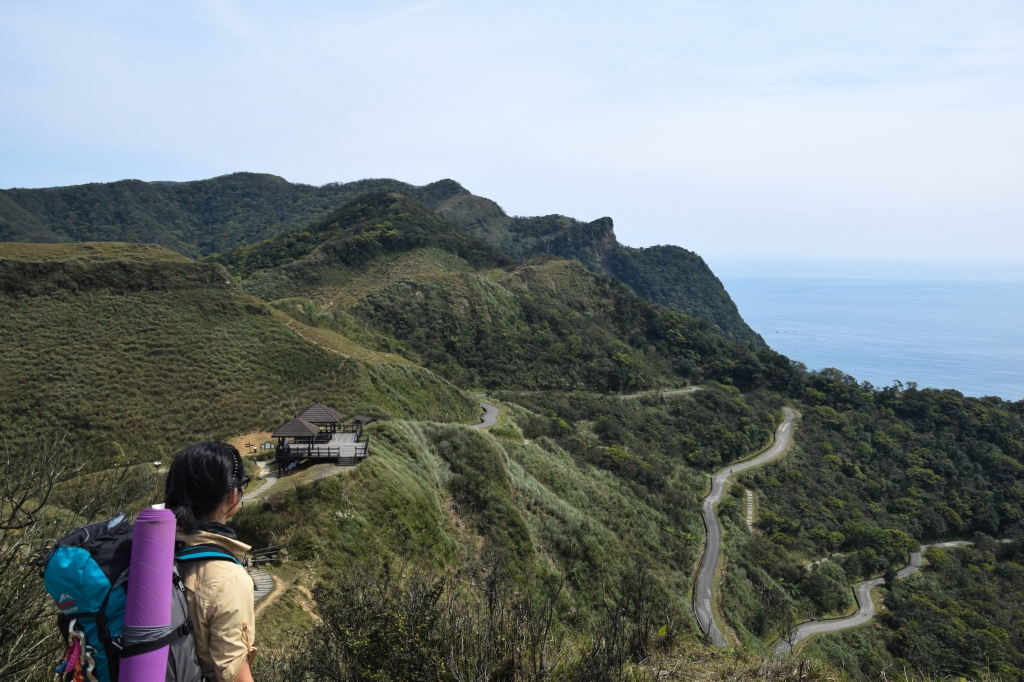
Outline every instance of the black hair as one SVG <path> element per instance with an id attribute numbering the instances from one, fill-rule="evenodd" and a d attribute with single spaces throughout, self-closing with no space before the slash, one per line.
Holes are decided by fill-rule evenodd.
<path id="1" fill-rule="evenodd" d="M 213 441 L 195 443 L 186 447 L 176 457 L 170 466 L 165 485 L 165 506 L 175 513 L 178 531 L 187 535 L 194 535 L 198 530 L 198 521 L 215 510 L 244 479 L 244 468 L 239 451 L 234 446 L 222 442 Z"/>

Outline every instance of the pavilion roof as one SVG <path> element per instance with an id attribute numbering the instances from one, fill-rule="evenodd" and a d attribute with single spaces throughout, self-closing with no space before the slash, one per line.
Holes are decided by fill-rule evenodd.
<path id="1" fill-rule="evenodd" d="M 358 414 L 351 418 L 351 422 L 370 423 L 378 420 L 374 417 Z"/>
<path id="2" fill-rule="evenodd" d="M 316 402 L 297 415 L 298 418 L 317 424 L 329 424 L 342 422 L 344 418 L 340 412 Z"/>
<path id="3" fill-rule="evenodd" d="M 296 417 L 282 426 L 273 433 L 271 437 L 278 438 L 290 437 L 297 438 L 302 438 L 316 436 L 320 430 L 317 426 L 302 418 Z"/>

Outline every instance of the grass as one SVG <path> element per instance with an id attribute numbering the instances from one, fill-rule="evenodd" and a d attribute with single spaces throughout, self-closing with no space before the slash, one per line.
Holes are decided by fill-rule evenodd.
<path id="1" fill-rule="evenodd" d="M 314 344 L 283 324 L 265 304 L 240 292 L 217 265 L 192 263 L 171 253 L 165 260 L 83 261 L 79 259 L 44 261 L 56 251 L 78 249 L 77 245 L 20 245 L 17 258 L 0 259 L 0 314 L 6 322 L 0 329 L 0 401 L 4 435 L 14 442 L 26 442 L 53 431 L 67 431 L 71 442 L 100 455 L 99 464 L 114 464 L 123 453 L 145 461 L 166 460 L 188 442 L 274 429 L 316 400 L 345 412 L 442 421 L 468 421 L 477 413 L 477 403 L 431 371 L 407 364 L 379 364 L 345 356 Z M 131 252 L 131 247 L 103 245 L 112 254 Z M 331 337 L 331 341 L 356 353 L 344 340 Z M 33 261 L 29 257 L 34 249 L 43 255 Z M 324 342 L 327 335 L 312 331 Z"/>
<path id="2" fill-rule="evenodd" d="M 272 310 L 274 317 L 283 324 L 305 340 L 327 350 L 348 358 L 354 358 L 368 362 L 382 364 L 415 365 L 411 361 L 396 353 L 381 353 L 364 348 L 341 334 L 326 328 L 312 327 L 289 317 L 278 310 Z"/>
<path id="3" fill-rule="evenodd" d="M 525 444 L 516 420 L 527 416 L 521 407 L 508 404 L 502 427 L 484 431 L 463 426 L 393 420 L 368 427 L 375 448 L 370 458 L 341 475 L 306 483 L 297 474 L 294 487 L 273 489 L 265 499 L 243 509 L 234 524 L 242 539 L 256 546 L 275 544 L 287 546 L 293 561 L 273 570 L 287 582 L 300 575 L 310 585 L 359 564 L 367 557 L 383 557 L 404 564 L 452 571 L 495 552 L 524 571 L 563 574 L 568 581 L 564 618 L 579 625 L 590 621 L 608 588 L 638 556 L 649 562 L 656 577 L 656 590 L 667 599 L 658 624 L 680 630 L 678 645 L 657 655 L 642 666 L 648 673 L 661 669 L 661 679 L 700 679 L 711 680 L 786 679 L 794 664 L 751 654 L 711 651 L 695 637 L 696 629 L 688 610 L 688 585 L 696 548 L 666 530 L 666 516 L 637 496 L 630 486 L 610 473 L 580 462 L 545 436 Z M 304 594 L 292 587 L 261 615 L 261 640 L 272 649 L 287 647 L 289 633 L 305 632 L 313 625 Z M 807 664 L 804 679 L 843 679 L 826 666 Z"/>
<path id="4" fill-rule="evenodd" d="M 467 272 L 473 270 L 465 261 L 452 253 L 436 248 L 426 248 L 408 252 L 383 255 L 361 266 L 347 266 L 342 264 L 304 261 L 278 269 L 261 271 L 243 281 L 243 289 L 265 300 L 273 300 L 296 297 L 310 298 L 325 308 L 349 309 L 362 298 L 397 280 L 433 277 L 449 272 Z"/>
<path id="5" fill-rule="evenodd" d="M 157 245 L 149 244 L 133 244 L 114 242 L 95 242 L 44 244 L 33 244 L 14 242 L 0 242 L 0 260 L 14 260 L 38 262 L 50 262 L 71 260 L 91 261 L 128 260 L 136 262 L 189 262 L 188 258 Z"/>

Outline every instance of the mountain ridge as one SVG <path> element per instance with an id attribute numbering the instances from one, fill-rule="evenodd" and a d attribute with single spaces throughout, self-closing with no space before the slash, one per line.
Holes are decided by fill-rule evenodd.
<path id="1" fill-rule="evenodd" d="M 663 246 L 636 249 L 618 243 L 611 217 L 585 222 L 559 215 L 524 218 L 509 216 L 497 202 L 473 194 L 454 180 L 444 179 L 420 187 L 392 179 L 370 179 L 317 186 L 293 183 L 275 175 L 240 172 L 203 180 L 176 182 L 128 180 L 53 188 L 0 190 L 0 241 L 51 243 L 87 241 L 115 241 L 155 243 L 195 259 L 224 252 L 319 222 L 339 207 L 369 192 L 400 192 L 414 197 L 463 230 L 519 260 L 543 253 L 576 259 L 595 272 L 620 279 L 640 295 L 684 313 L 705 319 L 730 339 L 764 348 L 765 341 L 745 323 L 721 282 L 698 255 L 681 247 Z"/>

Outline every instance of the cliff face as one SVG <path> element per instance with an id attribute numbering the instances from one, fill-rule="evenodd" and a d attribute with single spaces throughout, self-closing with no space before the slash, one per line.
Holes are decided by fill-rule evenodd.
<path id="1" fill-rule="evenodd" d="M 615 236 L 613 221 L 609 216 L 586 223 L 561 215 L 524 218 L 508 216 L 496 202 L 473 195 L 453 181 L 442 181 L 419 189 L 425 201 L 440 214 L 466 231 L 494 245 L 514 258 L 523 259 L 542 253 L 579 261 L 592 271 L 618 279 L 649 300 L 708 321 L 728 338 L 760 348 L 767 346 L 761 336 L 747 325 L 722 284 L 699 255 L 680 247 L 668 245 L 639 249 L 621 245 Z"/>

